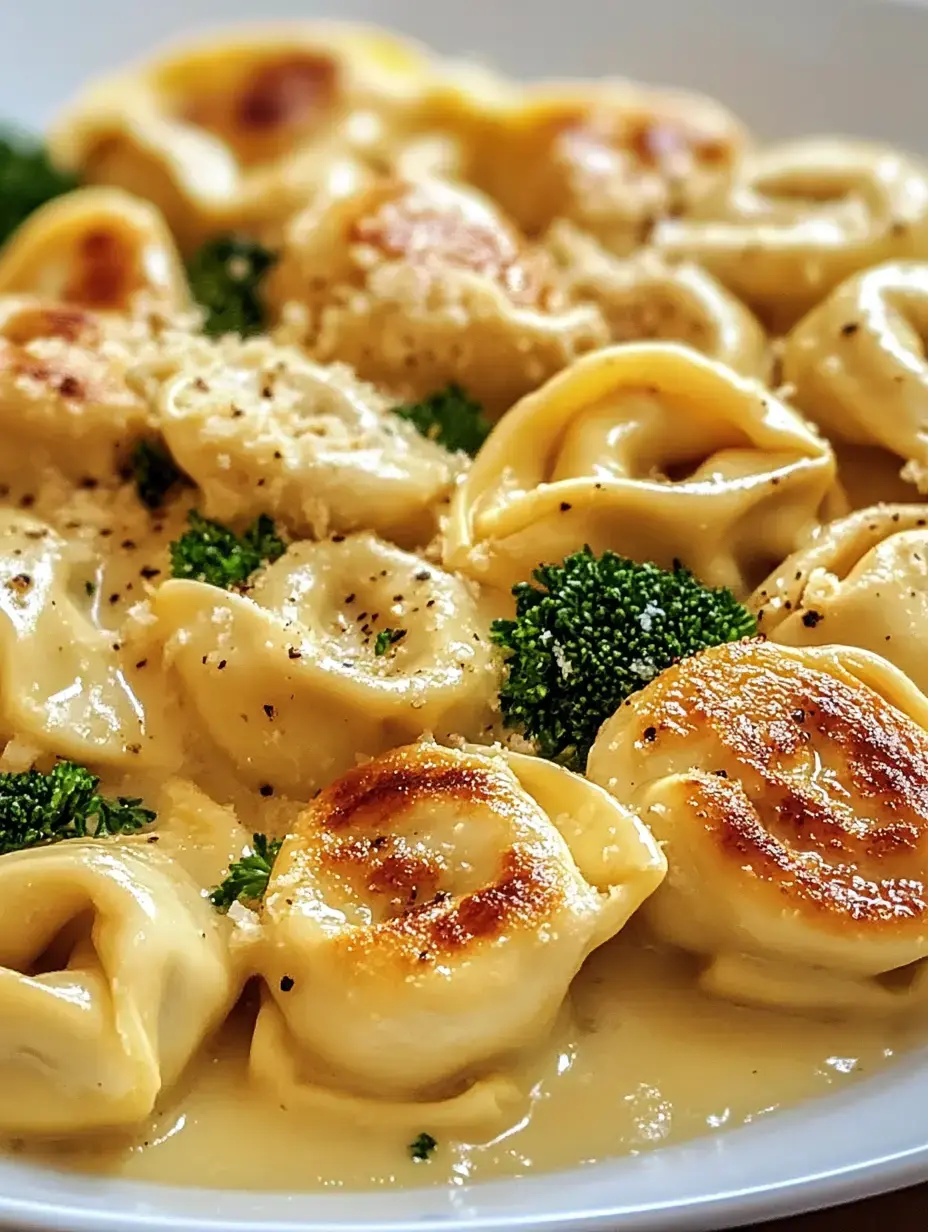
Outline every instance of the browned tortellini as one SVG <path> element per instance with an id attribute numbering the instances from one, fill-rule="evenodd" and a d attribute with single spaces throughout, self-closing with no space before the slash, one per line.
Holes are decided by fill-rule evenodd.
<path id="1" fill-rule="evenodd" d="M 273 345 L 265 339 L 228 339 L 202 346 L 161 389 L 159 426 L 176 461 L 200 488 L 205 514 L 223 520 L 250 520 L 265 512 L 279 519 L 293 534 L 314 536 L 371 528 L 409 545 L 427 542 L 436 531 L 438 506 L 451 487 L 463 459 L 422 436 L 411 423 L 392 413 L 390 401 L 343 365 L 325 366 L 313 363 L 295 349 Z"/>
<path id="2" fill-rule="evenodd" d="M 928 701 L 900 671 L 878 656 L 848 647 L 789 648 L 755 640 L 716 647 L 672 666 L 628 701 L 605 723 L 589 756 L 588 776 L 640 814 L 666 851 L 669 875 L 643 908 L 644 917 L 660 937 L 702 957 L 701 984 L 706 990 L 732 999 L 807 1011 L 893 1011 L 925 999 L 928 920 Z"/>
<path id="3" fill-rule="evenodd" d="M 157 208 L 116 188 L 82 188 L 42 206 L 20 226 L 0 254 L 0 294 L 30 293 L 96 311 L 130 312 L 157 309 L 164 313 L 181 312 L 191 306 L 185 271 L 173 238 Z"/>
<path id="4" fill-rule="evenodd" d="M 692 263 L 669 264 L 651 249 L 643 249 L 626 259 L 613 256 L 594 239 L 570 223 L 561 221 L 554 223 L 545 238 L 545 246 L 561 269 L 564 284 L 576 301 L 593 303 L 602 311 L 613 343 L 651 339 L 682 342 L 748 376 L 767 379 L 772 365 L 766 333 L 751 312 L 704 270 Z"/>
<path id="5" fill-rule="evenodd" d="M 757 614 L 760 631 L 773 641 L 795 646 L 814 646 L 841 643 L 877 652 L 904 671 L 919 688 L 928 693 L 928 505 L 878 505 L 830 523 L 815 532 L 809 544 L 794 554 L 754 592 L 749 604 Z"/>
<path id="6" fill-rule="evenodd" d="M 847 280 L 796 326 L 787 339 L 783 355 L 783 379 L 789 384 L 795 404 L 833 439 L 887 450 L 901 461 L 903 478 L 928 493 L 928 368 L 923 340 L 928 332 L 928 263 L 898 262 L 879 265 Z"/>
<path id="7" fill-rule="evenodd" d="M 889 147 L 835 138 L 812 138 L 774 146 L 744 159 L 726 198 L 706 202 L 695 217 L 662 220 L 652 236 L 654 244 L 667 258 L 692 260 L 707 269 L 751 307 L 773 330 L 786 330 L 844 279 L 881 261 L 928 256 L 928 167 L 915 158 Z"/>
<path id="8" fill-rule="evenodd" d="M 321 199 L 291 221 L 280 260 L 267 282 L 268 298 L 280 315 L 292 317 L 300 341 L 318 360 L 350 362 L 364 378 L 381 382 L 407 396 L 422 397 L 451 382 L 459 382 L 493 414 L 500 414 L 580 353 L 606 343 L 608 335 L 599 312 L 590 305 L 571 305 L 548 254 L 529 244 L 488 199 L 474 191 L 426 177 L 414 182 L 389 177 L 351 196 Z"/>
<path id="9" fill-rule="evenodd" d="M 667 567 L 679 559 L 708 585 L 726 585 L 742 595 L 803 541 L 824 508 L 832 509 L 835 459 L 827 443 L 764 387 L 686 347 L 667 343 L 639 343 L 609 348 L 582 359 L 519 404 L 497 425 L 455 494 L 446 531 L 445 562 L 450 567 L 503 588 L 528 577 L 539 563 L 560 559 L 587 544 Z"/>
<path id="10" fill-rule="evenodd" d="M 379 166 L 394 123 L 400 124 L 419 97 L 422 83 L 434 71 L 424 50 L 385 32 L 358 27 L 303 23 L 253 30 L 182 47 L 95 83 L 64 113 L 50 141 L 56 161 L 79 171 L 89 182 L 123 187 L 157 204 L 185 248 L 214 233 L 242 227 L 273 239 L 280 223 L 322 185 L 362 179 L 368 166 Z"/>
<path id="11" fill-rule="evenodd" d="M 472 181 L 495 198 L 530 235 L 539 234 L 558 217 L 568 219 L 597 237 L 610 251 L 626 255 L 645 241 L 657 218 L 687 213 L 706 199 L 715 200 L 725 189 L 746 143 L 744 129 L 726 109 L 709 98 L 685 93 L 653 89 L 632 82 L 608 81 L 598 83 L 535 86 L 498 102 L 490 111 L 485 139 L 476 147 Z"/>

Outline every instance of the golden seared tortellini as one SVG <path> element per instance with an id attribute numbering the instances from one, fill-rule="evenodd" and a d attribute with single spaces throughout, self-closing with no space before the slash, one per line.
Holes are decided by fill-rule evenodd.
<path id="1" fill-rule="evenodd" d="M 250 519 L 266 512 L 281 520 L 296 535 L 315 535 L 371 528 L 411 545 L 429 540 L 437 528 L 437 508 L 451 487 L 462 460 L 421 435 L 412 424 L 391 412 L 391 401 L 343 367 L 314 364 L 292 348 L 276 346 L 263 339 L 244 342 L 230 339 L 213 345 L 165 385 L 160 396 L 160 428 L 177 463 L 201 488 L 205 513 L 222 520 Z"/>
<path id="2" fill-rule="evenodd" d="M 430 731 L 439 737 L 477 738 L 493 726 L 498 681 L 489 635 L 490 612 L 468 583 L 367 533 L 315 543 L 298 543 L 254 580 L 245 597 L 190 580 L 167 580 L 152 598 L 157 637 L 166 643 L 166 662 L 176 675 L 185 701 L 195 709 L 208 736 L 233 761 L 236 773 L 254 787 L 266 786 L 304 797 L 354 765 L 358 757 L 371 756 Z"/>
<path id="3" fill-rule="evenodd" d="M 298 340 L 320 361 L 341 360 L 354 366 L 360 375 L 411 397 L 423 397 L 451 382 L 459 382 L 495 416 L 578 355 L 607 341 L 605 325 L 593 305 L 571 305 L 548 254 L 527 242 L 487 198 L 476 192 L 435 179 L 384 179 L 348 197 L 319 199 L 290 223 L 280 260 L 266 282 L 268 298 Z"/>
<path id="4" fill-rule="evenodd" d="M 820 527 L 808 545 L 794 554 L 754 592 L 749 604 L 756 613 L 760 631 L 773 641 L 794 646 L 815 646 L 838 643 L 861 647 L 882 655 L 902 670 L 923 691 L 928 693 L 928 507 L 917 505 L 877 505 Z"/>
<path id="5" fill-rule="evenodd" d="M 620 259 L 607 252 L 597 241 L 568 222 L 556 222 L 546 236 L 545 245 L 561 269 L 564 285 L 575 300 L 593 303 L 602 311 L 612 342 L 655 340 L 675 341 L 689 345 L 746 376 L 767 379 L 772 365 L 766 333 L 751 312 L 704 270 L 690 263 L 670 265 L 651 249 L 643 249 L 628 258 Z"/>
<path id="6" fill-rule="evenodd" d="M 310 1083 L 380 1100 L 433 1101 L 456 1096 L 545 1038 L 584 959 L 592 950 L 615 934 L 661 881 L 666 866 L 659 848 L 637 817 L 589 782 L 549 762 L 493 750 L 451 750 L 425 741 L 393 751 L 351 771 L 320 794 L 301 815 L 278 855 L 261 913 L 262 937 L 258 968 L 270 989 L 256 1031 L 256 1047 L 276 1041 L 276 1056 L 252 1058 L 262 1071 L 277 1067 Z M 279 1028 L 271 1033 L 261 1018 L 276 1020 Z"/>
<path id="7" fill-rule="evenodd" d="M 79 541 L 65 541 L 45 523 L 17 510 L 0 510 L 0 735 L 21 735 L 42 750 L 86 763 L 127 766 L 142 762 L 170 763 L 174 756 L 173 745 L 162 728 L 158 711 L 149 713 L 137 693 L 134 673 L 127 668 L 112 632 L 100 627 L 93 618 L 90 594 L 98 562 Z"/>
<path id="8" fill-rule="evenodd" d="M 928 165 L 889 147 L 833 138 L 817 138 L 781 144 L 745 158 L 726 198 L 709 202 L 692 218 L 669 218 L 659 223 L 652 238 L 657 249 L 670 260 L 689 259 L 704 267 L 744 301 L 774 330 L 785 331 L 844 279 L 881 261 L 928 256 Z"/>
<path id="9" fill-rule="evenodd" d="M 582 359 L 523 401 L 496 427 L 454 496 L 445 541 L 445 565 L 502 588 L 527 578 L 541 562 L 558 560 L 588 543 L 596 553 L 609 549 L 637 560 L 669 567 L 678 559 L 709 586 L 728 586 L 743 595 L 800 543 L 817 522 L 824 503 L 831 505 L 836 463 L 828 445 L 764 387 L 687 348 L 672 344 L 642 343 L 613 347 Z"/>
<path id="10" fill-rule="evenodd" d="M 183 47 L 94 83 L 64 114 L 51 138 L 51 152 L 60 165 L 75 169 L 90 183 L 118 186 L 148 199 L 161 209 L 182 246 L 189 248 L 214 233 L 239 229 L 257 231 L 272 241 L 282 221 L 322 186 L 362 181 L 369 166 L 380 167 L 394 132 L 415 105 L 433 69 L 425 51 L 386 32 L 348 26 L 302 23 L 244 33 Z"/>
<path id="11" fill-rule="evenodd" d="M 605 723 L 591 752 L 587 775 L 640 815 L 663 846 L 670 866 L 666 880 L 644 908 L 645 919 L 661 938 L 703 957 L 702 986 L 728 998 L 802 1010 L 887 1010 L 909 1004 L 921 981 L 917 971 L 900 971 L 928 957 L 928 701 L 901 672 L 880 657 L 843 646 L 801 650 L 754 641 L 721 645 L 676 664 L 631 698 Z"/>
<path id="12" fill-rule="evenodd" d="M 598 238 L 611 251 L 625 256 L 646 241 L 655 221 L 666 215 L 684 215 L 707 199 L 715 200 L 724 192 L 746 143 L 745 131 L 729 111 L 711 99 L 687 93 L 652 89 L 633 82 L 616 81 L 593 84 L 531 87 L 499 102 L 488 112 L 487 133 L 476 149 L 471 178 L 497 201 L 529 235 L 540 234 L 553 221 L 566 218 Z"/>
<path id="13" fill-rule="evenodd" d="M 182 260 L 162 216 L 153 205 L 116 188 L 83 188 L 49 202 L 32 214 L 0 252 L 0 295 L 27 293 L 97 311 L 129 312 L 156 309 L 165 312 L 179 312 L 192 306 Z"/>
<path id="14" fill-rule="evenodd" d="M 783 355 L 783 379 L 790 385 L 795 404 L 833 440 L 883 448 L 901 459 L 903 477 L 928 493 L 928 367 L 923 340 L 928 330 L 928 263 L 898 262 L 879 265 L 846 281 L 796 326 L 786 340 Z"/>

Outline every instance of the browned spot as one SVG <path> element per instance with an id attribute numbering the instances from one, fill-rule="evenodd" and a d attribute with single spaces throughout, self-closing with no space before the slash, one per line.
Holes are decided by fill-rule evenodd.
<path id="1" fill-rule="evenodd" d="M 319 855 L 319 866 L 351 880 L 358 888 L 386 899 L 392 914 L 422 905 L 433 900 L 439 890 L 443 866 L 432 854 L 415 849 L 401 837 L 392 835 L 378 835 L 373 838 L 367 837 L 341 839 L 337 837 L 321 844 Z"/>
<path id="2" fill-rule="evenodd" d="M 138 290 L 141 283 L 136 244 L 123 235 L 109 229 L 100 229 L 87 232 L 76 250 L 74 272 L 64 291 L 64 298 L 69 302 L 100 309 L 118 309 L 126 307 L 133 292 Z"/>
<path id="3" fill-rule="evenodd" d="M 236 123 L 246 129 L 270 129 L 305 126 L 331 107 L 336 94 L 338 78 L 337 64 L 330 57 L 320 54 L 290 57 L 266 64 L 256 72 L 236 101 L 234 111 Z"/>
<path id="4" fill-rule="evenodd" d="M 734 150 L 719 139 L 700 132 L 682 119 L 663 118 L 656 115 L 642 115 L 630 120 L 620 139 L 642 164 L 660 169 L 678 166 L 682 163 L 697 162 L 712 165 L 720 165 L 731 161 Z"/>
<path id="5" fill-rule="evenodd" d="M 76 308 L 54 306 L 29 308 L 24 309 L 7 320 L 2 327 L 2 335 L 11 342 L 23 346 L 39 338 L 56 337 L 71 343 L 81 341 L 89 345 L 97 343 L 100 335 L 99 324 L 91 315 Z"/>

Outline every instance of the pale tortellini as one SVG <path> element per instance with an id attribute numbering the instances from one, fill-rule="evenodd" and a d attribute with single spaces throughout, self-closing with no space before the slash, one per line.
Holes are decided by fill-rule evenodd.
<path id="1" fill-rule="evenodd" d="M 177 751 L 161 720 L 160 710 L 143 706 L 136 683 L 137 674 L 126 664 L 113 634 L 92 620 L 88 583 L 98 563 L 80 542 L 66 541 L 42 521 L 8 508 L 0 510 L 0 719 L 3 736 L 22 735 L 41 749 L 85 763 L 127 767 L 144 763 L 171 764 Z"/>
<path id="2" fill-rule="evenodd" d="M 899 668 L 923 691 L 928 693 L 928 507 L 916 505 L 881 505 L 858 511 L 821 528 L 808 545 L 791 556 L 756 590 L 749 603 L 758 616 L 759 630 L 773 641 L 797 647 L 842 643 L 879 653 Z"/>
<path id="3" fill-rule="evenodd" d="M 143 841 L 75 840 L 4 855 L 0 861 L 0 887 L 4 903 L 0 934 L 0 1127 L 6 1132 L 52 1134 L 135 1125 L 149 1115 L 160 1092 L 174 1084 L 193 1055 L 227 1014 L 242 984 L 229 957 L 225 920 L 213 910 L 199 883 L 173 858 Z"/>
<path id="4" fill-rule="evenodd" d="M 688 259 L 704 267 L 756 311 L 763 321 L 778 331 L 787 329 L 844 279 L 880 261 L 928 256 L 928 167 L 911 156 L 888 147 L 834 138 L 817 138 L 776 145 L 745 159 L 726 198 L 706 203 L 698 217 L 663 220 L 654 231 L 653 243 L 668 260 Z"/>
<path id="5" fill-rule="evenodd" d="M 797 325 L 786 340 L 783 356 L 783 378 L 790 386 L 795 403 L 834 440 L 882 448 L 899 457 L 903 477 L 918 486 L 919 491 L 928 492 L 928 368 L 923 340 L 928 332 L 928 263 L 900 262 L 880 265 L 846 281 Z"/>
<path id="6" fill-rule="evenodd" d="M 608 252 L 594 239 L 567 222 L 556 222 L 546 235 L 545 246 L 562 270 L 563 281 L 569 293 L 579 301 L 592 302 L 601 310 L 613 342 L 656 340 L 676 341 L 690 346 L 748 376 L 767 379 L 772 365 L 767 335 L 751 312 L 704 270 L 690 263 L 670 265 L 649 248 L 621 260 Z"/>
<path id="7" fill-rule="evenodd" d="M 550 762 L 487 750 L 453 750 L 425 742 L 397 749 L 351 771 L 320 794 L 303 813 L 277 858 L 261 915 L 262 937 L 258 966 L 270 993 L 260 1014 L 280 1024 L 272 1034 L 259 1021 L 256 1040 L 264 1049 L 273 1038 L 278 1054 L 253 1059 L 263 1071 L 281 1067 L 307 1084 L 335 1086 L 353 1094 L 386 1101 L 431 1101 L 452 1098 L 544 1040 L 586 955 L 617 932 L 659 884 L 666 868 L 661 851 L 639 819 L 598 788 Z"/>
<path id="8" fill-rule="evenodd" d="M 642 343 L 610 348 L 583 359 L 523 400 L 495 429 L 455 494 L 446 533 L 445 564 L 501 588 L 526 579 L 541 562 L 556 561 L 586 545 L 668 567 L 678 559 L 708 585 L 727 585 L 742 595 L 799 544 L 834 500 L 835 461 L 829 446 L 768 390 L 692 350 L 672 344 Z"/>
<path id="9" fill-rule="evenodd" d="M 354 765 L 358 757 L 374 755 L 429 731 L 440 737 L 478 738 L 492 729 L 498 681 L 489 635 L 487 599 L 476 595 L 468 583 L 367 533 L 315 543 L 300 542 L 253 581 L 246 598 L 195 581 L 167 580 L 153 597 L 157 637 L 166 643 L 166 661 L 209 738 L 233 761 L 235 773 L 251 785 L 304 797 Z"/>
<path id="10" fill-rule="evenodd" d="M 643 908 L 644 917 L 659 937 L 704 958 L 700 981 L 706 990 L 737 1000 L 811 1011 L 902 1009 L 923 996 L 919 964 L 928 954 L 926 907 L 928 804 L 928 701 L 900 671 L 878 656 L 844 647 L 796 649 L 755 641 L 716 647 L 673 666 L 622 706 L 601 730 L 588 762 L 588 776 L 638 812 L 663 847 L 670 867 L 665 881 Z"/>
<path id="11" fill-rule="evenodd" d="M 116 188 L 84 188 L 51 201 L 31 215 L 0 252 L 0 295 L 30 293 L 66 304 L 98 311 L 129 312 L 147 310 L 181 313 L 191 307 L 184 268 L 170 232 L 155 206 Z"/>
<path id="12" fill-rule="evenodd" d="M 355 185 L 380 166 L 398 125 L 401 129 L 434 70 L 426 53 L 413 44 L 378 30 L 303 22 L 190 45 L 96 82 L 65 112 L 51 138 L 52 154 L 61 165 L 77 169 L 88 182 L 122 187 L 157 204 L 184 248 L 195 245 L 210 235 L 235 229 L 256 230 L 272 241 L 282 222 L 323 185 Z"/>
<path id="13" fill-rule="evenodd" d="M 437 509 L 451 487 L 462 460 L 422 436 L 409 422 L 390 412 L 391 401 L 344 367 L 314 364 L 292 348 L 277 347 L 262 339 L 245 342 L 230 339 L 212 347 L 165 385 L 160 398 L 160 428 L 176 461 L 201 489 L 205 514 L 223 520 L 250 519 L 266 512 L 281 520 L 295 535 L 317 535 L 371 528 L 409 545 L 429 541 L 437 528 Z"/>
<path id="14" fill-rule="evenodd" d="M 663 216 L 684 214 L 724 192 L 746 144 L 746 133 L 732 114 L 715 101 L 698 95 L 653 89 L 629 81 L 530 88 L 496 102 L 489 110 L 486 136 L 476 149 L 471 179 L 498 201 L 529 234 L 540 234 L 552 221 L 562 218 L 577 224 L 617 254 L 626 255 L 646 241 L 655 222 Z"/>
<path id="15" fill-rule="evenodd" d="M 423 397 L 452 382 L 460 383 L 494 415 L 503 414 L 516 400 L 580 354 L 607 342 L 605 324 L 593 305 L 571 305 L 548 254 L 525 239 L 487 198 L 472 190 L 427 177 L 417 180 L 383 179 L 352 195 L 320 198 L 290 222 L 280 261 L 268 279 L 268 298 L 284 321 L 285 334 L 301 342 L 318 360 L 348 362 L 366 379 L 375 380 L 411 398 Z"/>

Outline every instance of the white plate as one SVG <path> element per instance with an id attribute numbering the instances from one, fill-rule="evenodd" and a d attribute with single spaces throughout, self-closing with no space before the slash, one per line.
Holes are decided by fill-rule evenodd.
<path id="1" fill-rule="evenodd" d="M 689 1145 L 562 1174 L 474 1187 L 368 1194 L 272 1195 L 165 1188 L 55 1173 L 10 1162 L 0 1163 L 0 1221 L 17 1226 L 86 1232 L 200 1229 L 275 1232 L 376 1229 L 389 1232 L 543 1227 L 678 1230 L 722 1227 L 846 1200 L 928 1178 L 928 1049 L 837 1095 Z M 913 4 L 859 4 L 851 0 L 637 0 L 339 0 L 326 14 L 375 20 L 423 37 L 443 51 L 475 53 L 517 73 L 621 73 L 717 93 L 762 134 L 773 136 L 831 131 L 892 141 L 928 151 L 923 82 L 928 12 Z M 325 14 L 321 0 L 158 0 L 0 0 L 0 114 L 40 122 L 85 77 L 180 31 L 228 19 Z"/>

